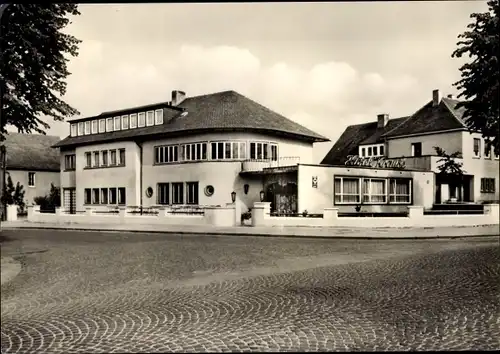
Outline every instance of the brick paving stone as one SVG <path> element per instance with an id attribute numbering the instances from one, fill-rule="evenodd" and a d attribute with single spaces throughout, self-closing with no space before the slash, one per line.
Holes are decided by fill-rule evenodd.
<path id="1" fill-rule="evenodd" d="M 64 240 L 55 230 L 36 236 L 24 229 L 25 236 L 11 231 L 10 242 L 3 244 L 0 252 L 24 264 L 21 273 L 1 286 L 1 352 L 67 353 L 146 352 L 369 351 L 406 350 L 500 350 L 500 255 L 498 242 L 465 240 L 433 241 L 384 241 L 284 239 L 213 237 L 164 237 L 156 235 L 146 238 L 118 235 L 103 237 L 97 233 L 74 232 Z M 46 251 L 26 254 L 25 249 Z"/>

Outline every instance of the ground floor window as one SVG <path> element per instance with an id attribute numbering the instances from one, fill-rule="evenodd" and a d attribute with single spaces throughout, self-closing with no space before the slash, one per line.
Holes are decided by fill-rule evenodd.
<path id="1" fill-rule="evenodd" d="M 92 204 L 99 204 L 100 191 L 99 188 L 96 188 L 92 189 Z"/>
<path id="2" fill-rule="evenodd" d="M 350 178 L 338 177 L 335 178 L 334 191 L 335 199 L 335 203 L 360 203 L 360 186 L 361 178 Z"/>
<path id="3" fill-rule="evenodd" d="M 186 185 L 186 204 L 199 204 L 199 183 L 197 182 L 187 182 Z"/>
<path id="4" fill-rule="evenodd" d="M 495 179 L 493 178 L 481 178 L 480 187 L 481 194 L 482 193 L 495 193 Z"/>
<path id="5" fill-rule="evenodd" d="M 361 202 L 370 204 L 384 204 L 388 203 L 393 204 L 407 204 L 411 203 L 411 179 L 407 178 L 382 178 L 348 177 L 334 177 L 334 202 L 337 204 L 357 204 Z"/>
<path id="6" fill-rule="evenodd" d="M 122 188 L 118 188 L 118 204 L 123 205 L 127 204 L 126 203 L 126 191 L 124 187 L 120 187 Z"/>
<path id="7" fill-rule="evenodd" d="M 184 202 L 184 184 L 182 183 L 172 183 L 172 204 L 183 204 Z"/>
<path id="8" fill-rule="evenodd" d="M 84 204 L 91 204 L 92 200 L 92 196 L 91 189 L 85 189 L 84 192 Z"/>
<path id="9" fill-rule="evenodd" d="M 160 183 L 158 184 L 157 199 L 157 203 L 161 205 L 168 205 L 169 203 L 169 183 Z"/>
<path id="10" fill-rule="evenodd" d="M 390 186 L 389 195 L 389 203 L 411 203 L 411 179 L 390 179 L 389 186 Z"/>
<path id="11" fill-rule="evenodd" d="M 117 204 L 117 189 L 115 188 L 109 188 L 109 204 Z"/>
<path id="12" fill-rule="evenodd" d="M 101 204 L 108 204 L 108 188 L 101 188 Z"/>

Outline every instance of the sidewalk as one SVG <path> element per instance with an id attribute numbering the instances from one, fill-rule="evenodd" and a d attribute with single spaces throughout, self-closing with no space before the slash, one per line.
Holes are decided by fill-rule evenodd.
<path id="1" fill-rule="evenodd" d="M 499 225 L 488 225 L 468 227 L 411 228 L 378 228 L 306 227 L 252 227 L 248 226 L 228 227 L 219 227 L 184 225 L 150 225 L 82 224 L 31 223 L 27 221 L 18 221 L 14 222 L 1 222 L 1 230 L 18 229 L 62 229 L 69 230 L 127 232 L 181 234 L 226 235 L 237 235 L 283 237 L 340 238 L 410 239 L 415 238 L 449 238 L 479 236 L 500 236 Z"/>

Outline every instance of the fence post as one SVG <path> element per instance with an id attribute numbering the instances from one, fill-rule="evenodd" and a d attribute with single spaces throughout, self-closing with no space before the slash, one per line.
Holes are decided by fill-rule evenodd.
<path id="1" fill-rule="evenodd" d="M 59 217 L 65 214 L 65 208 L 63 207 L 56 207 L 55 210 L 56 217 L 57 216 Z"/>
<path id="2" fill-rule="evenodd" d="M 423 206 L 408 206 L 408 217 L 410 218 L 411 222 L 412 225 L 419 222 L 423 217 L 424 215 L 424 210 Z"/>
<path id="3" fill-rule="evenodd" d="M 91 217 L 94 215 L 94 210 L 92 208 L 88 207 L 86 209 L 86 216 Z"/>
<path id="4" fill-rule="evenodd" d="M 265 219 L 269 218 L 270 208 L 270 202 L 255 202 L 253 207 L 252 210 L 252 226 L 265 226 Z"/>
<path id="5" fill-rule="evenodd" d="M 336 224 L 337 224 L 338 212 L 339 209 L 337 208 L 324 208 L 323 217 L 325 226 L 332 226 Z"/>
<path id="6" fill-rule="evenodd" d="M 122 222 L 124 220 L 127 213 L 127 208 L 125 207 L 120 207 L 119 210 L 119 216 Z"/>

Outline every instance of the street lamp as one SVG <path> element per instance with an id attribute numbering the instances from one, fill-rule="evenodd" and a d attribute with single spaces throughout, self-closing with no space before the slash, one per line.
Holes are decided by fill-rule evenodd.
<path id="1" fill-rule="evenodd" d="M 264 202 L 265 194 L 265 192 L 264 191 L 260 191 L 260 201 L 263 202 Z"/>
<path id="2" fill-rule="evenodd" d="M 231 193 L 231 198 L 233 203 L 235 203 L 236 199 L 236 192 L 234 191 L 232 192 Z"/>

